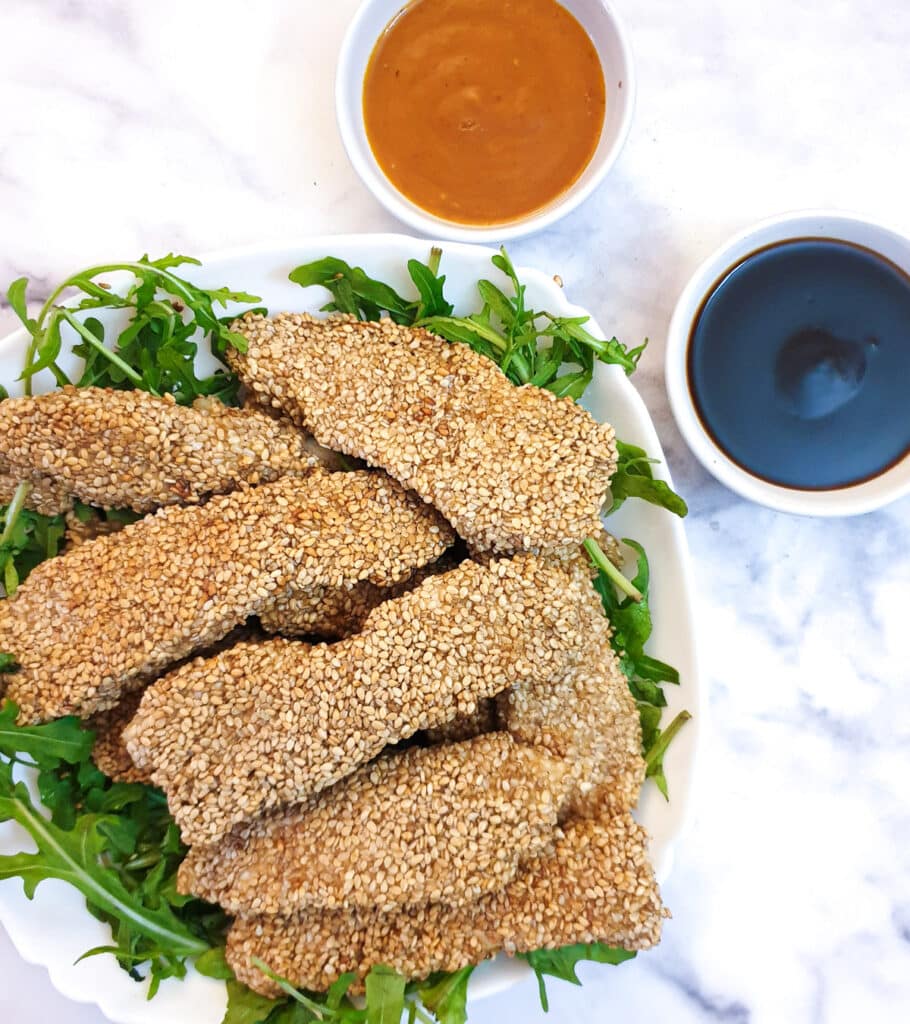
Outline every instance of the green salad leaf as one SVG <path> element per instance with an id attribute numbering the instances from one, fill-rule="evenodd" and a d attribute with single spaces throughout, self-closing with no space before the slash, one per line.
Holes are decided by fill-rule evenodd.
<path id="1" fill-rule="evenodd" d="M 27 278 L 17 279 L 7 291 L 7 300 L 31 337 L 22 378 L 26 394 L 31 394 L 33 376 L 47 368 L 59 385 L 95 386 L 122 389 L 136 388 L 160 395 L 172 394 L 180 404 L 189 404 L 199 396 L 214 396 L 230 404 L 236 404 L 238 382 L 226 367 L 207 377 L 199 377 L 194 366 L 198 350 L 197 331 L 208 337 L 213 354 L 221 360 L 229 347 L 244 349 L 245 338 L 229 329 L 234 316 L 220 316 L 214 307 L 230 303 L 259 303 L 259 297 L 225 288 L 204 289 L 177 275 L 173 270 L 185 264 L 199 265 L 198 259 L 170 254 L 156 260 L 143 255 L 138 261 L 93 266 L 74 273 L 55 288 L 34 319 L 27 312 Z M 85 361 L 80 377 L 72 382 L 60 365 L 64 327 L 71 329 L 77 339 L 71 351 Z M 106 340 L 104 326 L 92 313 L 102 309 L 127 311 L 128 321 L 115 338 Z M 117 294 L 103 278 L 118 271 L 133 275 L 133 282 L 123 295 Z M 57 303 L 69 292 L 76 291 L 76 298 L 66 306 Z"/>
<path id="2" fill-rule="evenodd" d="M 618 456 L 618 466 L 611 483 L 612 504 L 607 514 L 614 512 L 630 497 L 636 497 L 663 508 L 681 517 L 685 517 L 689 510 L 684 500 L 670 488 L 666 482 L 654 478 L 651 467 L 658 461 L 648 457 L 645 449 L 617 440 Z"/>
<path id="3" fill-rule="evenodd" d="M 41 726 L 19 726 L 16 722 L 19 709 L 13 702 L 8 701 L 0 707 L 0 755 L 17 762 L 33 764 L 45 769 L 56 769 L 63 762 L 78 764 L 89 758 L 94 741 L 94 734 L 84 729 L 79 719 L 72 717 L 62 718 Z M 22 762 L 23 754 L 28 760 Z"/>
<path id="4" fill-rule="evenodd" d="M 20 878 L 30 899 L 41 882 L 52 878 L 68 882 L 83 894 L 89 911 L 112 927 L 112 944 L 89 951 L 86 956 L 110 952 L 136 978 L 138 965 L 149 964 L 152 996 L 163 978 L 186 975 L 186 961 L 222 944 L 228 918 L 216 907 L 180 896 L 176 890 L 176 870 L 186 853 L 162 793 L 149 786 L 111 782 L 90 762 L 94 737 L 77 718 L 66 718 L 36 726 L 17 725 L 17 706 L 8 700 L 0 710 L 0 821 L 15 821 L 29 833 L 37 852 L 0 856 L 0 879 Z M 43 808 L 51 812 L 50 821 L 33 800 L 26 784 L 15 776 L 16 765 L 34 768 Z"/>
<path id="5" fill-rule="evenodd" d="M 415 991 L 421 1003 L 434 1014 L 439 1024 L 464 1024 L 467 1020 L 467 1001 L 468 983 L 475 969 L 473 965 L 450 973 L 442 972 L 417 985 Z"/>
<path id="6" fill-rule="evenodd" d="M 592 944 L 579 944 L 552 950 L 542 950 L 520 955 L 533 969 L 537 977 L 541 1004 L 544 1011 L 549 1011 L 549 1006 L 545 978 L 549 976 L 577 985 L 581 984 L 576 973 L 578 962 L 585 961 L 617 965 L 634 958 L 637 953 L 599 943 Z"/>
<path id="7" fill-rule="evenodd" d="M 528 308 L 525 301 L 526 287 L 522 284 L 504 247 L 491 261 L 509 280 L 513 293 L 510 297 L 491 280 L 480 280 L 477 285 L 481 306 L 479 313 L 454 317 L 454 309 L 444 296 L 445 277 L 438 276 L 441 251 L 435 248 L 426 264 L 410 259 L 407 270 L 420 297 L 410 301 L 386 284 L 369 277 L 365 271 L 336 258 L 327 258 L 297 267 L 290 275 L 291 280 L 305 287 L 321 285 L 331 293 L 332 301 L 322 308 L 326 311 L 341 312 L 366 320 L 378 320 L 384 313 L 400 324 L 423 327 L 451 341 L 463 343 L 495 361 L 515 384 L 532 384 L 578 400 L 591 380 L 595 362 L 619 365 L 627 373 L 633 373 L 647 343 L 630 350 L 615 338 L 608 341 L 597 338 L 585 329 L 588 317 L 566 318 Z"/>
<path id="8" fill-rule="evenodd" d="M 645 653 L 644 648 L 652 633 L 652 623 L 649 600 L 650 570 L 648 559 L 643 547 L 636 541 L 626 538 L 622 541 L 634 550 L 637 556 L 637 570 L 629 585 L 634 594 L 621 598 L 617 595 L 615 578 L 607 560 L 590 540 L 585 545 L 598 572 L 594 584 L 613 629 L 611 642 L 639 709 L 643 738 L 643 754 L 647 768 L 647 776 L 654 779 L 665 798 L 669 799 L 667 783 L 662 766 L 663 756 L 672 740 L 691 715 L 682 711 L 666 730 L 661 732 L 659 725 L 666 702 L 661 684 L 680 684 L 679 673 L 675 668 Z"/>
<path id="9" fill-rule="evenodd" d="M 26 482 L 18 486 L 10 504 L 0 508 L 0 585 L 9 597 L 15 593 L 19 585 L 37 565 L 58 553 L 65 533 L 65 523 L 63 515 L 45 516 L 24 508 L 30 487 Z"/>

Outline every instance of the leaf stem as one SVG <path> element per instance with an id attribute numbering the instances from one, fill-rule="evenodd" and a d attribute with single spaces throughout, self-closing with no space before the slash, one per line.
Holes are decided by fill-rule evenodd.
<path id="1" fill-rule="evenodd" d="M 320 1021 L 327 1017 L 332 1019 L 338 1016 L 336 1012 L 308 998 L 285 979 L 273 972 L 260 958 L 253 956 L 250 962 L 262 973 L 281 988 L 286 994 L 309 1010 Z"/>
<path id="2" fill-rule="evenodd" d="M 4 528 L 0 538 L 0 545 L 4 544 L 10 539 L 13 530 L 24 505 L 31 487 L 31 482 L 24 481 L 19 483 L 6 510 Z"/>
<path id="3" fill-rule="evenodd" d="M 683 709 L 666 728 L 662 730 L 659 737 L 648 752 L 645 758 L 646 765 L 648 769 L 659 763 L 680 729 L 693 717 L 689 711 Z"/>
<path id="4" fill-rule="evenodd" d="M 620 570 L 609 561 L 595 539 L 589 537 L 585 540 L 583 545 L 595 566 L 605 574 L 616 587 L 635 602 L 641 602 L 643 595 L 620 571 Z"/>
<path id="5" fill-rule="evenodd" d="M 62 316 L 84 340 L 123 372 L 135 384 L 139 386 L 143 385 L 143 378 L 113 351 L 108 348 L 67 310 L 61 310 Z M 159 394 L 149 386 L 147 390 L 152 394 L 157 396 Z"/>

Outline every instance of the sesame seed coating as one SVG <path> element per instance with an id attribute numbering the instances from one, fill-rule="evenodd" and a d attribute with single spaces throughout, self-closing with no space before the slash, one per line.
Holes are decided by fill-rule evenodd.
<path id="1" fill-rule="evenodd" d="M 179 889 L 218 903 L 230 913 L 287 915 L 306 907 L 388 909 L 434 901 L 460 905 L 503 887 L 514 875 L 521 860 L 544 851 L 551 843 L 556 825 L 562 771 L 546 753 L 517 746 L 506 733 L 495 733 L 462 743 L 393 753 L 360 769 L 299 808 L 234 832 L 222 844 L 193 848 L 179 871 Z"/>
<path id="2" fill-rule="evenodd" d="M 141 691 L 135 691 L 125 695 L 121 702 L 113 708 L 95 715 L 87 720 L 86 725 L 97 735 L 91 755 L 97 767 L 106 775 L 116 782 L 152 784 L 149 775 L 135 766 L 122 739 L 122 731 L 132 718 L 141 699 Z"/>
<path id="3" fill-rule="evenodd" d="M 365 324 L 344 316 L 318 320 L 306 314 L 284 314 L 271 318 L 249 313 L 233 326 L 248 339 L 247 353 L 229 352 L 229 362 L 250 389 L 314 434 L 318 442 L 381 467 L 439 509 L 464 539 L 478 549 L 506 553 L 579 543 L 600 526 L 598 514 L 617 464 L 613 428 L 598 423 L 576 403 L 534 386 L 515 387 L 492 361 L 461 344 L 452 344 L 421 329 L 401 327 L 388 320 Z"/>
<path id="4" fill-rule="evenodd" d="M 545 681 L 560 676 L 580 657 L 581 630 L 587 629 L 592 597 L 590 582 L 529 555 L 483 567 L 470 561 L 443 575 L 431 577 L 410 593 L 379 605 L 368 617 L 361 633 L 333 645 L 308 646 L 282 639 L 240 645 L 208 661 L 198 660 L 151 685 L 126 733 L 129 752 L 167 793 L 170 807 L 188 843 L 213 842 L 238 823 L 326 788 L 381 752 L 382 748 L 456 715 L 473 712 L 478 702 L 525 678 Z"/>
<path id="5" fill-rule="evenodd" d="M 211 494 L 224 494 L 243 486 L 274 481 L 287 474 L 304 475 L 320 461 L 308 446 L 306 436 L 291 425 L 252 409 L 234 409 L 208 398 L 195 407 L 178 406 L 172 396 L 158 397 L 142 391 L 66 387 L 44 395 L 0 401 L 0 473 L 16 480 L 31 480 L 35 486 L 28 504 L 48 514 L 67 510 L 73 497 L 97 506 L 147 512 L 159 506 L 195 502 Z M 53 479 L 53 490 L 47 488 L 46 479 Z"/>
<path id="6" fill-rule="evenodd" d="M 274 483 L 213 498 L 203 506 L 172 507 L 39 565 L 10 600 L 0 602 L 0 649 L 13 652 L 22 667 L 9 683 L 8 696 L 20 705 L 22 722 L 43 721 L 69 714 L 87 716 L 114 706 L 123 693 L 198 649 L 211 645 L 290 588 L 340 587 L 362 579 L 388 585 L 410 574 L 415 564 L 436 559 L 453 540 L 451 530 L 431 508 L 382 473 L 316 473 L 304 479 L 288 477 Z"/>
<path id="7" fill-rule="evenodd" d="M 361 630 L 370 612 L 382 602 L 402 595 L 413 589 L 424 579 L 454 567 L 457 563 L 446 551 L 440 559 L 414 570 L 408 577 L 390 586 L 379 586 L 368 580 L 362 580 L 347 586 L 319 588 L 319 592 L 295 589 L 281 596 L 260 614 L 260 623 L 265 631 L 286 636 L 319 637 L 325 639 L 342 639 Z"/>
<path id="8" fill-rule="evenodd" d="M 499 951 L 514 953 L 586 942 L 602 942 L 632 950 L 648 949 L 658 942 L 665 912 L 647 855 L 647 834 L 627 813 L 610 817 L 580 821 L 568 825 L 551 855 L 528 860 L 509 884 L 472 904 L 453 908 L 440 903 L 392 912 L 336 910 L 310 910 L 293 917 L 263 916 L 236 919 L 227 939 L 227 959 L 240 981 L 262 994 L 277 995 L 276 986 L 250 963 L 252 956 L 260 957 L 270 968 L 301 988 L 321 992 L 347 970 L 363 978 L 374 964 L 383 963 L 411 978 L 423 978 L 436 971 L 453 971 L 481 961 Z"/>
<path id="9" fill-rule="evenodd" d="M 36 473 L 27 478 L 30 486 L 25 506 L 44 515 L 53 516 L 70 507 L 71 499 L 66 487 L 47 476 Z M 9 505 L 18 487 L 23 480 L 4 459 L 0 450 L 0 507 Z M 4 404 L 0 402 L 0 410 Z"/>
<path id="10" fill-rule="evenodd" d="M 462 741 L 496 731 L 499 727 L 496 703 L 496 699 L 486 699 L 479 702 L 474 712 L 458 715 L 434 728 L 425 731 L 424 736 L 427 742 L 433 744 Z"/>
<path id="11" fill-rule="evenodd" d="M 135 714 L 141 701 L 143 689 L 137 689 L 123 695 L 119 703 L 114 707 L 91 716 L 84 722 L 95 734 L 92 757 L 97 767 L 114 781 L 153 784 L 150 775 L 136 766 L 128 752 L 123 737 L 123 731 Z M 205 654 L 212 654 L 256 635 L 255 631 L 245 624 L 233 630 Z"/>
<path id="12" fill-rule="evenodd" d="M 519 742 L 528 743 L 561 759 L 569 776 L 567 800 L 561 810 L 561 819 L 598 814 L 603 806 L 616 813 L 630 809 L 636 805 L 646 769 L 641 753 L 641 727 L 637 707 L 610 643 L 610 626 L 601 613 L 593 620 L 584 644 L 584 656 L 558 679 L 542 686 L 535 681 L 520 682 L 497 698 L 498 721 Z"/>

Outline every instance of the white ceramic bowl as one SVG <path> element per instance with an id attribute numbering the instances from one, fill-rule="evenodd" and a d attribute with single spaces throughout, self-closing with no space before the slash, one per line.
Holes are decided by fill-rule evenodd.
<path id="1" fill-rule="evenodd" d="M 545 207 L 522 218 L 500 224 L 476 226 L 466 225 L 440 218 L 415 205 L 391 183 L 375 159 L 365 131 L 362 98 L 364 75 L 374 47 L 385 27 L 406 4 L 403 0 L 363 0 L 349 27 L 341 47 L 336 76 L 336 112 L 342 140 L 352 165 L 373 195 L 397 218 L 423 234 L 448 240 L 471 242 L 500 242 L 541 230 L 572 211 L 594 191 L 618 157 L 629 131 L 634 106 L 635 84 L 631 52 L 624 29 L 611 5 L 605 0 L 561 0 L 562 5 L 578 19 L 591 37 L 604 69 L 608 93 L 605 120 L 597 150 L 582 175 L 568 190 Z"/>
<path id="2" fill-rule="evenodd" d="M 781 215 L 761 222 L 736 235 L 702 263 L 683 290 L 671 320 L 666 353 L 666 380 L 671 406 L 681 432 L 701 464 L 720 481 L 745 498 L 780 511 L 797 514 L 828 517 L 856 515 L 873 511 L 910 492 L 910 455 L 879 476 L 852 486 L 829 490 L 802 490 L 775 485 L 753 475 L 730 459 L 706 431 L 694 407 L 688 383 L 687 356 L 690 332 L 703 301 L 729 269 L 754 251 L 775 243 L 806 237 L 829 238 L 858 244 L 879 253 L 910 274 L 910 240 L 886 227 L 854 215 L 831 211 L 808 211 Z"/>

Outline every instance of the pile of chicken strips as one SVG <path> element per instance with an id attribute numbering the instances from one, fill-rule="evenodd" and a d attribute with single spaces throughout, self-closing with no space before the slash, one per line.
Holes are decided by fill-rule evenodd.
<path id="1" fill-rule="evenodd" d="M 27 724 L 78 714 L 97 731 L 96 761 L 109 776 L 160 786 L 190 851 L 179 872 L 180 890 L 217 903 L 235 917 L 226 952 L 238 979 L 265 995 L 279 990 L 250 960 L 257 956 L 302 989 L 324 990 L 345 971 L 362 978 L 379 962 L 415 979 L 492 956 L 594 941 L 639 951 L 657 943 L 665 914 L 647 855 L 647 834 L 630 816 L 645 776 L 638 711 L 619 666 L 582 542 L 593 535 L 615 561 L 618 547 L 603 531 L 599 514 L 617 462 L 613 431 L 573 402 L 532 386 L 516 387 L 486 357 L 420 330 L 335 317 L 249 314 L 235 324 L 249 347 L 228 357 L 245 390 L 241 409 L 206 400 L 188 408 L 143 392 L 74 388 L 0 403 L 0 505 L 20 480 L 30 481 L 30 505 L 47 514 L 71 511 L 75 501 L 144 515 L 127 527 L 89 538 L 75 530 L 65 553 L 38 566 L 0 610 L 0 649 L 15 651 L 21 666 L 5 690 Z"/>

